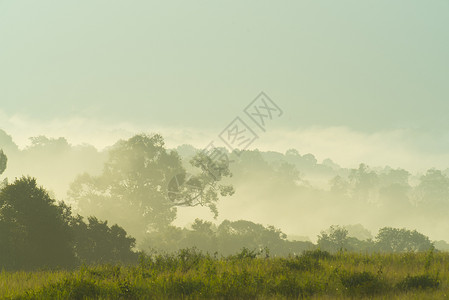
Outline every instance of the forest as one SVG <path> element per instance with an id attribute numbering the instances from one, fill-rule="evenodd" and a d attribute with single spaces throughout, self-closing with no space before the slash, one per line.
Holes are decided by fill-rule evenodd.
<path id="1" fill-rule="evenodd" d="M 232 255 L 244 248 L 257 252 L 266 249 L 274 256 L 287 256 L 317 249 L 334 253 L 342 250 L 365 253 L 386 253 L 426 251 L 433 248 L 443 251 L 449 248 L 444 240 L 431 239 L 416 228 L 429 229 L 420 223 L 419 218 L 432 219 L 432 222 L 445 222 L 444 208 L 449 204 L 449 178 L 446 170 L 431 169 L 421 175 L 387 167 L 374 169 L 362 163 L 357 169 L 343 169 L 329 159 L 319 163 L 311 153 L 302 155 L 295 149 L 288 150 L 285 154 L 252 150 L 230 153 L 224 148 L 215 148 L 212 153 L 185 144 L 172 150 L 165 147 L 163 136 L 156 134 L 138 134 L 100 151 L 89 145 L 71 146 L 65 138 L 52 139 L 43 136 L 31 138 L 29 146 L 21 150 L 7 133 L 2 131 L 0 137 L 2 147 L 0 171 L 5 174 L 0 195 L 0 213 L 1 267 L 7 269 L 34 269 L 42 267 L 72 267 L 87 263 L 136 262 L 140 253 L 155 251 L 171 252 L 194 247 L 208 254 Z M 302 218 L 310 218 L 311 213 L 320 218 L 328 218 L 330 209 L 350 220 L 350 214 L 356 214 L 379 227 L 375 236 L 361 224 L 330 224 L 315 222 L 311 226 L 322 225 L 314 242 L 306 235 L 310 231 Z M 259 223 L 256 213 L 265 209 L 273 215 L 282 215 L 282 210 L 287 204 L 308 209 L 295 211 L 295 218 L 284 223 L 288 226 L 296 221 L 305 227 L 288 236 L 278 224 Z M 248 219 L 232 218 L 225 212 L 230 207 L 222 204 L 229 200 L 234 206 L 246 205 Z M 175 225 L 176 219 L 184 214 L 191 219 L 186 226 Z M 395 222 L 416 225 L 411 228 L 391 226 L 393 217 Z M 42 183 L 54 180 L 49 190 Z M 285 219 L 290 218 L 291 212 L 285 211 Z M 436 236 L 440 232 L 426 231 Z M 16 179 L 8 180 L 14 174 Z M 223 213 L 225 218 L 217 219 Z"/>
<path id="2" fill-rule="evenodd" d="M 351 208 L 351 214 L 367 210 L 374 215 L 388 214 L 378 224 L 394 214 L 405 221 L 418 215 L 444 219 L 443 209 L 448 202 L 449 180 L 445 171 L 431 169 L 419 177 L 401 169 L 372 169 L 362 163 L 357 169 L 343 169 L 328 159 L 320 163 L 310 154 L 300 155 L 294 148 L 285 153 L 250 151 L 229 153 L 222 147 L 208 153 L 185 144 L 175 149 L 167 149 L 162 136 L 157 134 L 139 134 L 118 142 L 102 152 L 88 145 L 72 146 L 63 138 L 53 139 L 42 136 L 30 139 L 31 145 L 21 150 L 5 132 L 1 132 L 0 173 L 7 174 L 6 169 L 24 173 L 12 179 L 4 175 L 0 196 L 0 297 L 7 299 L 46 299 L 50 298 L 91 299 L 203 298 L 246 299 L 250 298 L 371 297 L 441 296 L 447 284 L 448 245 L 444 240 L 435 241 L 413 228 L 379 227 L 376 236 L 360 224 L 335 224 L 321 230 L 313 242 L 299 231 L 291 238 L 278 227 L 243 219 L 219 219 L 221 203 L 237 195 L 241 189 L 262 189 L 254 206 L 282 206 L 283 196 L 290 202 L 294 197 L 299 204 L 339 207 L 339 214 Z M 179 214 L 196 209 L 207 209 L 210 221 L 196 217 L 185 227 L 174 224 Z M 39 181 L 40 177 L 51 180 L 52 176 L 58 184 L 47 190 Z M 58 197 L 66 186 L 66 200 Z M 330 177 L 327 187 L 319 183 Z M 307 212 L 297 211 L 298 218 Z M 67 171 L 59 175 L 58 169 Z"/>

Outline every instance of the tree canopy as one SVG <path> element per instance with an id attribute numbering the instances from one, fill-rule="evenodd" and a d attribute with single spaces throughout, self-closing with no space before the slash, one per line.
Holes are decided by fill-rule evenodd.
<path id="1" fill-rule="evenodd" d="M 0 268 L 13 269 L 33 269 L 45 267 L 51 268 L 60 267 L 73 267 L 83 262 L 95 263 L 114 262 L 128 262 L 137 260 L 136 254 L 133 250 L 135 243 L 135 239 L 128 236 L 125 230 L 117 225 L 109 227 L 106 221 L 102 222 L 95 218 L 89 218 L 87 225 L 80 216 L 73 216 L 71 208 L 62 202 L 58 203 L 50 197 L 45 189 L 37 185 L 36 179 L 28 177 L 22 177 L 9 184 L 0 191 Z"/>
<path id="2" fill-rule="evenodd" d="M 420 233 L 415 230 L 401 229 L 388 227 L 380 228 L 378 235 L 376 237 L 376 242 L 379 250 L 385 252 L 399 252 L 410 251 L 414 252 L 419 251 L 425 251 L 431 248 L 432 244 L 428 237 Z"/>
<path id="3" fill-rule="evenodd" d="M 72 265 L 76 262 L 71 242 L 73 237 L 70 227 L 70 209 L 62 203 L 56 203 L 43 188 L 38 187 L 35 179 L 28 177 L 22 177 L 0 191 L 0 235 L 1 247 L 0 265 L 12 268 L 32 268 L 40 266 L 54 267 L 60 265 Z"/>
<path id="4" fill-rule="evenodd" d="M 209 207 L 216 217 L 217 213 L 216 204 L 220 195 L 225 196 L 233 193 L 232 187 L 218 184 L 221 179 L 231 175 L 227 165 L 220 161 L 212 161 L 210 157 L 202 153 L 197 154 L 190 163 L 199 171 L 186 179 L 188 175 L 177 152 L 167 150 L 163 138 L 157 134 L 153 135 L 139 134 L 127 140 L 122 140 L 115 144 L 109 152 L 109 157 L 101 174 L 97 176 L 86 174 L 80 175 L 71 186 L 69 196 L 76 202 L 81 214 L 88 215 L 94 215 L 102 219 L 106 219 L 122 225 L 137 238 L 144 237 L 146 233 L 166 227 L 175 219 L 177 211 L 176 207 L 182 205 L 192 206 L 201 205 Z M 178 180 L 182 183 L 172 187 L 173 179 Z M 213 177 L 210 170 L 214 170 Z"/>

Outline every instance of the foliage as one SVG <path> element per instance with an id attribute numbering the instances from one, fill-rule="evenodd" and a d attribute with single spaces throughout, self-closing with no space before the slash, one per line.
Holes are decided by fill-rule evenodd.
<path id="1" fill-rule="evenodd" d="M 164 226 L 174 220 L 177 211 L 165 194 L 165 189 L 171 176 L 181 172 L 182 168 L 180 159 L 175 152 L 167 152 L 164 146 L 164 141 L 160 135 L 149 136 L 145 135 L 137 135 L 126 141 L 119 141 L 109 152 L 109 158 L 104 167 L 102 174 L 98 176 L 93 176 L 86 174 L 79 176 L 71 186 L 69 194 L 74 201 L 78 204 L 81 214 L 87 214 L 113 221 L 133 230 L 137 227 L 140 227 L 139 235 L 147 231 L 146 225 L 153 228 Z"/>
<path id="2" fill-rule="evenodd" d="M 3 151 L 4 150 L 0 149 L 0 175 L 2 175 L 6 169 L 7 165 L 8 158 L 7 157 Z M 4 188 L 8 183 L 8 181 L 6 177 L 4 180 L 0 181 L 0 189 Z"/>
<path id="3" fill-rule="evenodd" d="M 117 262 L 130 263 L 137 261 L 137 254 L 131 250 L 135 247 L 135 239 L 127 235 L 126 231 L 116 224 L 109 227 L 106 221 L 101 221 L 94 217 L 89 217 L 86 224 L 79 215 L 73 222 L 74 240 L 74 248 L 77 258 L 81 263 L 92 264 L 117 263 Z"/>
<path id="4" fill-rule="evenodd" d="M 432 248 L 432 244 L 427 236 L 426 236 L 414 230 L 401 229 L 386 227 L 380 229 L 378 234 L 376 237 L 376 245 L 380 251 L 389 252 L 417 251 L 424 251 L 428 250 Z"/>
<path id="5" fill-rule="evenodd" d="M 175 218 L 178 206 L 190 206 L 201 205 L 209 207 L 216 217 L 218 213 L 216 206 L 219 196 L 231 195 L 233 191 L 232 187 L 218 184 L 222 177 L 231 176 L 227 165 L 222 162 L 212 162 L 210 157 L 200 153 L 192 159 L 192 165 L 202 171 L 191 178 L 186 172 L 176 151 L 167 151 L 162 136 L 140 134 L 126 140 L 122 140 L 115 144 L 109 152 L 109 158 L 105 165 L 102 173 L 98 177 L 87 174 L 80 175 L 71 186 L 69 193 L 72 200 L 76 202 L 82 215 L 92 215 L 118 223 L 138 238 L 142 238 L 147 232 L 162 230 L 168 227 Z M 214 168 L 214 176 L 210 175 L 210 168 Z"/>
<path id="6" fill-rule="evenodd" d="M 322 231 L 320 236 L 319 234 L 317 244 L 319 248 L 327 251 L 334 252 L 347 249 L 348 247 L 348 232 L 345 228 L 338 226 L 331 226 L 328 231 Z"/>
<path id="7" fill-rule="evenodd" d="M 7 162 L 7 157 L 3 151 L 4 150 L 0 149 L 0 175 L 4 173 L 3 172 L 6 170 Z"/>
<path id="8" fill-rule="evenodd" d="M 424 274 L 420 275 L 412 275 L 414 276 L 407 275 L 407 277 L 402 280 L 397 284 L 398 288 L 403 289 L 401 290 L 421 289 L 438 288 L 440 284 L 440 280 L 439 280 L 438 276 L 434 276 L 427 274 Z"/>
<path id="9" fill-rule="evenodd" d="M 0 265 L 7 268 L 24 269 L 43 266 L 52 267 L 73 265 L 75 261 L 71 242 L 73 237 L 70 226 L 70 209 L 62 203 L 57 204 L 43 188 L 37 186 L 36 180 L 29 177 L 22 177 L 0 191 L 0 242 Z"/>
<path id="10" fill-rule="evenodd" d="M 231 177 L 232 175 L 229 169 L 229 160 L 227 154 L 221 151 L 216 149 L 213 155 L 202 152 L 197 153 L 189 162 L 192 166 L 200 170 L 200 174 L 192 175 L 184 172 L 177 175 L 179 178 L 176 185 L 169 185 L 168 195 L 175 204 L 181 206 L 189 206 L 191 207 L 200 205 L 209 207 L 210 211 L 214 214 L 215 219 L 218 215 L 218 211 L 216 205 L 220 197 L 230 196 L 234 194 L 234 189 L 232 185 L 218 184 L 225 177 Z M 215 158 L 218 152 L 219 157 Z"/>
<path id="11" fill-rule="evenodd" d="M 183 229 L 171 226 L 163 230 L 147 234 L 146 238 L 139 246 L 142 250 L 155 249 L 161 251 L 174 251 L 186 247 L 196 247 L 200 250 L 205 252 L 212 253 L 216 252 L 222 255 L 230 255 L 239 251 L 240 249 L 245 248 L 249 251 L 261 252 L 265 249 L 269 249 L 271 255 L 280 256 L 287 256 L 290 254 L 298 254 L 305 250 L 315 249 L 315 246 L 310 242 L 288 241 L 285 234 L 280 230 L 272 226 L 265 226 L 248 221 L 243 220 L 233 221 L 225 220 L 218 226 L 210 222 L 196 219 L 190 229 Z"/>
<path id="12" fill-rule="evenodd" d="M 445 175 L 441 170 L 431 169 L 426 172 L 426 174 L 420 177 L 420 181 L 419 185 L 415 189 L 415 201 L 426 211 L 435 212 L 435 216 L 445 215 L 443 211 L 449 207 L 449 177 Z"/>
<path id="13" fill-rule="evenodd" d="M 348 231 L 345 227 L 333 225 L 325 231 L 322 231 L 318 238 L 317 245 L 320 249 L 331 252 L 345 251 L 377 252 L 417 252 L 426 251 L 433 248 L 433 244 L 428 237 L 414 230 L 412 230 L 387 227 L 381 228 L 374 240 L 369 239 L 365 240 L 360 240 L 356 238 L 348 236 Z"/>
<path id="14" fill-rule="evenodd" d="M 38 187 L 35 179 L 28 177 L 22 177 L 0 191 L 0 268 L 21 270 L 43 268 L 73 267 L 80 263 L 133 262 L 137 261 L 137 254 L 132 251 L 135 245 L 135 239 L 128 236 L 124 229 L 116 225 L 109 227 L 106 221 L 102 222 L 93 217 L 88 218 L 87 225 L 80 216 L 72 216 L 71 208 L 62 202 L 56 203 L 42 187 Z"/>
<path id="15" fill-rule="evenodd" d="M 358 272 L 354 272 L 344 271 L 339 274 L 340 279 L 342 284 L 346 290 L 350 295 L 374 295 L 379 293 L 384 292 L 384 289 L 387 285 L 380 276 L 367 271 Z"/>

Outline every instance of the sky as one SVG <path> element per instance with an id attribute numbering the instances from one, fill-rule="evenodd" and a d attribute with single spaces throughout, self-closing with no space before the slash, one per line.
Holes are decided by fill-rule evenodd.
<path id="1" fill-rule="evenodd" d="M 302 153 L 312 152 L 320 159 L 331 158 L 343 166 L 355 166 L 360 162 L 419 170 L 432 167 L 449 168 L 449 120 L 446 116 L 449 106 L 449 1 L 386 0 L 366 1 L 198 1 L 11 1 L 0 0 L 0 127 L 12 135 L 20 146 L 26 145 L 28 137 L 43 134 L 56 137 L 65 136 L 73 143 L 90 143 L 100 148 L 112 144 L 117 139 L 141 132 L 161 132 L 170 146 L 187 143 L 200 147 L 213 139 L 237 116 L 244 117 L 243 109 L 263 90 L 283 111 L 282 116 L 272 121 L 266 132 L 256 131 L 260 138 L 251 147 L 280 151 L 295 147 Z"/>

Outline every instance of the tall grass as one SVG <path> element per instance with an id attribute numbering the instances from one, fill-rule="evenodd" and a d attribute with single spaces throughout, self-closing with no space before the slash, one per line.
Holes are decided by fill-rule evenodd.
<path id="1" fill-rule="evenodd" d="M 430 251 L 426 253 L 378 254 L 339 253 L 333 255 L 319 250 L 306 252 L 299 256 L 293 256 L 286 258 L 269 257 L 244 249 L 241 253 L 227 257 L 219 257 L 201 253 L 193 249 L 185 249 L 173 254 L 154 254 L 141 257 L 138 265 L 128 266 L 117 265 L 85 266 L 73 271 L 0 272 L 0 298 L 5 299 L 194 299 L 212 298 L 217 299 L 285 299 L 322 298 L 385 299 L 389 298 L 408 299 L 444 299 L 449 285 L 449 254 Z"/>

